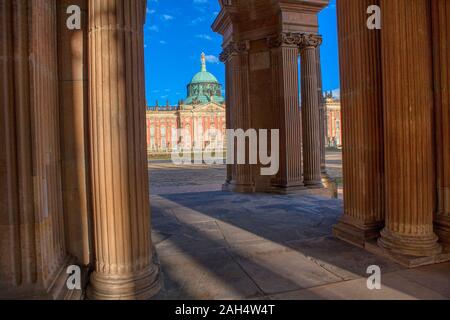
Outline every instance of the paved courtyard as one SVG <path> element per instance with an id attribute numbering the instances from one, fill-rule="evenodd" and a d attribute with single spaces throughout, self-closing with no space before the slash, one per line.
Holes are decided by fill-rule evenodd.
<path id="1" fill-rule="evenodd" d="M 162 265 L 165 287 L 155 299 L 390 299 L 450 299 L 450 263 L 408 270 L 386 259 L 372 254 L 331 237 L 331 228 L 342 213 L 342 201 L 311 196 L 299 197 L 293 196 L 257 194 L 253 195 L 227 193 L 219 191 L 227 170 L 222 166 L 198 166 L 178 167 L 166 162 L 150 162 L 150 168 L 152 213 L 153 217 L 153 238 Z M 367 268 L 371 265 L 379 265 L 382 271 L 382 290 L 367 290 Z M 331 176 L 340 177 L 340 157 L 337 152 L 328 156 Z"/>

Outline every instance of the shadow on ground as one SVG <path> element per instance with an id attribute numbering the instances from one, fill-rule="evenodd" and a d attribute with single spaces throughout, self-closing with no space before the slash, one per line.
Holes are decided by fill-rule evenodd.
<path id="1" fill-rule="evenodd" d="M 450 263 L 411 270 L 405 270 L 397 264 L 330 237 L 332 225 L 336 223 L 342 211 L 342 201 L 310 196 L 301 197 L 259 194 L 252 195 L 228 193 L 219 191 L 158 195 L 152 196 L 153 238 L 162 266 L 165 282 L 164 289 L 155 299 L 365 299 L 450 299 Z M 379 265 L 382 270 L 382 290 L 367 290 L 367 267 L 371 265 Z"/>

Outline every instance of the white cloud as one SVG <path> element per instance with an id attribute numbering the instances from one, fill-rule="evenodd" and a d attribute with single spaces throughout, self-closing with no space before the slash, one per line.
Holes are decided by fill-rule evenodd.
<path id="1" fill-rule="evenodd" d="M 163 14 L 161 17 L 162 20 L 165 21 L 170 21 L 174 19 L 174 17 L 170 15 L 166 14 Z"/>
<path id="2" fill-rule="evenodd" d="M 152 25 L 148 27 L 148 30 L 151 31 L 158 32 L 159 30 L 158 26 L 154 25 Z"/>
<path id="3" fill-rule="evenodd" d="M 339 100 L 340 96 L 340 89 L 338 88 L 333 90 L 332 91 L 333 97 L 338 98 Z"/>
<path id="4" fill-rule="evenodd" d="M 214 63 L 216 64 L 220 63 L 220 62 L 219 58 L 213 55 L 206 55 L 205 57 L 206 61 L 210 63 Z"/>
<path id="5" fill-rule="evenodd" d="M 210 41 L 212 40 L 212 37 L 206 34 L 200 34 L 196 35 L 196 37 L 202 39 Z"/>

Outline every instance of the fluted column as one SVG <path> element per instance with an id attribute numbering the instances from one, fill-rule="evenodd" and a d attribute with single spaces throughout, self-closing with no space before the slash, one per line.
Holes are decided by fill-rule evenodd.
<path id="1" fill-rule="evenodd" d="M 446 0 L 432 1 L 433 41 L 434 57 L 435 93 L 435 100 L 436 146 L 437 190 L 438 198 L 437 215 L 435 223 L 435 230 L 446 252 L 450 252 L 450 146 L 450 59 L 450 44 L 448 40 L 450 36 L 450 2 Z"/>
<path id="2" fill-rule="evenodd" d="M 320 141 L 320 148 L 321 168 L 322 182 L 328 182 L 329 176 L 328 178 L 326 167 L 326 151 L 325 140 L 327 128 L 326 123 L 326 106 L 323 95 L 322 71 L 321 64 L 320 45 L 316 49 L 316 58 L 317 74 L 318 88 L 319 110 L 319 119 Z"/>
<path id="3" fill-rule="evenodd" d="M 61 128 L 61 152 L 63 204 L 65 225 L 65 234 L 67 245 L 67 250 L 81 265 L 89 265 L 92 259 L 92 242 L 90 221 L 89 176 L 87 137 L 88 132 L 87 109 L 88 102 L 87 47 L 87 0 L 57 0 L 58 16 L 58 66 L 60 118 Z M 82 11 L 82 28 L 78 30 L 70 30 L 66 27 L 67 19 L 67 8 L 72 5 L 78 5 Z"/>
<path id="4" fill-rule="evenodd" d="M 146 0 L 89 0 L 89 93 L 91 157 L 95 250 L 95 266 L 87 296 L 92 299 L 148 299 L 160 289 L 159 268 L 152 258 L 155 254 L 152 247 L 150 231 L 150 216 L 145 127 L 146 123 L 144 87 L 143 26 L 145 18 Z"/>
<path id="5" fill-rule="evenodd" d="M 58 96 L 58 77 L 56 39 L 56 0 L 43 0 L 35 1 L 17 0 L 15 1 L 0 1 L 0 158 L 0 299 L 25 298 L 58 299 L 65 295 L 65 265 L 71 262 L 67 254 L 64 227 L 62 203 L 59 111 Z"/>
<path id="6" fill-rule="evenodd" d="M 391 252 L 413 256 L 432 256 L 439 253 L 441 249 L 437 242 L 438 238 L 433 231 L 433 216 L 435 195 L 433 161 L 433 72 L 430 1 L 426 0 L 380 0 L 383 10 L 382 49 L 383 61 L 382 65 L 384 105 L 385 143 L 386 209 L 386 227 L 381 233 L 379 245 Z"/>
<path id="7" fill-rule="evenodd" d="M 345 186 L 344 199 L 344 215 L 333 229 L 334 235 L 341 239 L 362 247 L 367 240 L 377 238 L 384 222 L 384 179 L 383 114 L 380 35 L 379 31 L 371 31 L 366 26 L 366 17 L 364 13 L 369 5 L 380 4 L 371 0 L 337 0 L 341 81 L 341 99 L 343 142 L 343 173 Z"/>
<path id="8" fill-rule="evenodd" d="M 318 85 L 316 54 L 316 49 L 321 43 L 321 37 L 313 34 L 309 34 L 303 36 L 300 46 L 301 58 L 301 82 L 302 118 L 304 173 L 304 184 L 308 187 L 322 187 L 321 176 L 321 160 L 320 137 L 320 119 L 319 108 Z"/>
<path id="9" fill-rule="evenodd" d="M 251 122 L 251 116 L 249 96 L 249 54 L 248 56 L 249 44 L 246 40 L 239 42 L 232 42 L 227 45 L 221 55 L 221 60 L 226 63 L 228 83 L 227 84 L 227 109 L 229 109 L 229 128 L 234 130 L 241 129 L 246 131 L 252 127 Z M 252 165 L 248 164 L 237 164 L 237 145 L 235 142 L 235 150 L 228 149 L 227 152 L 234 152 L 235 163 L 230 165 L 229 169 L 231 176 L 227 177 L 227 181 L 224 185 L 224 190 L 239 192 L 255 192 L 255 185 L 252 170 Z M 246 141 L 246 150 L 249 150 L 248 145 L 248 141 Z"/>
<path id="10" fill-rule="evenodd" d="M 274 108 L 278 117 L 273 120 L 273 128 L 278 128 L 280 131 L 280 166 L 278 174 L 272 183 L 272 187 L 281 189 L 285 191 L 304 187 L 302 172 L 302 131 L 301 116 L 299 102 L 299 91 L 298 58 L 299 50 L 298 45 L 301 35 L 295 34 L 283 34 L 268 39 L 268 45 L 271 49 L 273 89 Z"/>
<path id="11" fill-rule="evenodd" d="M 225 95 L 226 107 L 225 111 L 226 119 L 226 129 L 228 130 L 234 127 L 232 114 L 232 110 L 229 104 L 231 97 L 229 88 L 231 87 L 232 83 L 232 75 L 231 64 L 229 60 L 224 60 L 225 66 L 225 75 L 226 87 L 227 89 Z M 227 186 L 232 182 L 233 176 L 233 168 L 232 164 L 227 164 L 227 173 L 226 180 L 224 185 Z M 226 131 L 224 134 L 224 140 L 228 143 L 226 135 Z M 227 149 L 227 154 L 232 151 Z M 224 144 L 225 149 L 227 144 Z"/>

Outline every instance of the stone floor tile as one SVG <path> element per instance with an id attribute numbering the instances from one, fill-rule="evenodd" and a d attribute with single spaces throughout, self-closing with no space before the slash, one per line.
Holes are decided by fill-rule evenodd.
<path id="1" fill-rule="evenodd" d="M 192 299 L 196 300 L 205 299 L 248 299 L 260 297 L 263 294 L 237 263 L 224 251 L 218 251 L 212 254 L 192 256 L 185 253 L 181 254 L 161 257 L 161 263 L 164 276 L 164 289 L 156 299 L 166 299 L 183 300 Z"/>
<path id="2" fill-rule="evenodd" d="M 308 257 L 312 261 L 320 265 L 327 270 L 340 277 L 344 280 L 354 279 L 368 276 L 366 272 L 369 266 L 375 265 L 380 267 L 383 273 L 387 273 L 403 269 L 403 267 L 387 259 L 372 254 L 360 248 L 351 245 L 332 237 L 317 238 L 290 242 L 286 244 L 292 248 Z"/>
<path id="3" fill-rule="evenodd" d="M 382 290 L 369 290 L 367 287 L 367 279 L 363 278 L 312 288 L 284 293 L 270 296 L 269 299 L 280 300 L 415 300 L 419 299 L 428 300 L 440 300 L 446 298 L 435 291 L 408 280 L 396 274 L 389 274 L 382 277 Z"/>
<path id="4" fill-rule="evenodd" d="M 396 272 L 396 274 L 411 281 L 419 284 L 424 287 L 431 289 L 450 299 L 450 263 L 441 263 L 443 264 L 432 265 L 419 268 L 415 269 L 409 269 Z"/>
<path id="5" fill-rule="evenodd" d="M 298 252 L 281 245 L 268 242 L 236 247 L 229 249 L 236 260 L 262 290 L 267 294 L 289 291 L 317 286 L 336 282 L 341 280 L 340 278 L 327 271 Z"/>

